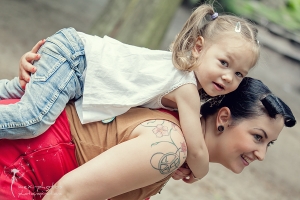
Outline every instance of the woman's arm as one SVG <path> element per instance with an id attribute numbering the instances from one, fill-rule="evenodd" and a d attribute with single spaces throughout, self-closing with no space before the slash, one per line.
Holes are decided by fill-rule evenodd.
<path id="1" fill-rule="evenodd" d="M 170 122 L 165 120 L 154 120 L 145 122 L 137 127 L 132 134 L 138 133 L 138 136 L 132 139 L 115 146 L 108 150 L 71 172 L 67 174 L 52 187 L 43 200 L 56 199 L 70 199 L 74 200 L 79 199 L 96 199 L 98 200 L 111 198 L 120 194 L 150 185 L 164 178 L 178 168 L 184 163 L 186 154 L 186 147 L 184 138 L 181 131 L 177 126 Z"/>

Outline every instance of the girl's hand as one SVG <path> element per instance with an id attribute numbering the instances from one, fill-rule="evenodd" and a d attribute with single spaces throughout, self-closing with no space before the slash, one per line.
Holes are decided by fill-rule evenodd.
<path id="1" fill-rule="evenodd" d="M 178 168 L 173 174 L 172 177 L 174 180 L 178 180 L 185 179 L 185 178 L 190 176 L 191 172 L 191 170 L 187 168 L 183 167 Z"/>
<path id="2" fill-rule="evenodd" d="M 194 178 L 194 176 L 191 172 L 190 175 L 182 179 L 183 181 L 190 184 L 195 182 L 201 179 Z"/>
<path id="3" fill-rule="evenodd" d="M 181 178 L 184 182 L 189 183 L 193 183 L 199 180 L 199 179 L 194 178 L 194 177 L 191 170 L 189 168 L 187 164 L 186 163 L 179 168 L 173 173 L 172 178 L 175 180 L 181 180 Z"/>
<path id="4" fill-rule="evenodd" d="M 31 73 L 35 73 L 37 68 L 32 65 L 32 62 L 40 59 L 40 55 L 36 53 L 45 42 L 45 39 L 41 40 L 32 48 L 32 50 L 24 54 L 21 58 L 19 64 L 19 79 L 20 85 L 24 90 L 26 85 L 30 80 L 30 77 Z"/>

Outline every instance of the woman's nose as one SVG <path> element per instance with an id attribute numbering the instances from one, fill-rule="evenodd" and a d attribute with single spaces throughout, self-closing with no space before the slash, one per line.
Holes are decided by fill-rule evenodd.
<path id="1" fill-rule="evenodd" d="M 259 161 L 263 161 L 265 157 L 266 153 L 266 148 L 262 147 L 261 146 L 258 150 L 254 151 L 254 154 Z"/>

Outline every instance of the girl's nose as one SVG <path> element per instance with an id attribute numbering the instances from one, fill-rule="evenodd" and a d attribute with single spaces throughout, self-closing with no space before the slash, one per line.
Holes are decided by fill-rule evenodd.
<path id="1" fill-rule="evenodd" d="M 222 75 L 222 79 L 228 83 L 231 83 L 233 78 L 232 79 L 232 75 L 229 73 Z"/>
<path id="2" fill-rule="evenodd" d="M 261 146 L 258 150 L 254 151 L 254 154 L 259 161 L 263 161 L 265 157 L 266 153 L 266 148 L 262 147 Z"/>

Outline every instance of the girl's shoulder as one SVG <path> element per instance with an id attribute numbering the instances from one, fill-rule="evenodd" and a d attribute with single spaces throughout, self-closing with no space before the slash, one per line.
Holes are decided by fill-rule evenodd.
<path id="1" fill-rule="evenodd" d="M 169 92 L 176 96 L 190 96 L 190 97 L 195 95 L 199 96 L 198 92 L 197 87 L 195 84 L 191 83 L 186 83 L 188 84 L 184 84 L 180 86 L 176 89 L 171 92 Z"/>

